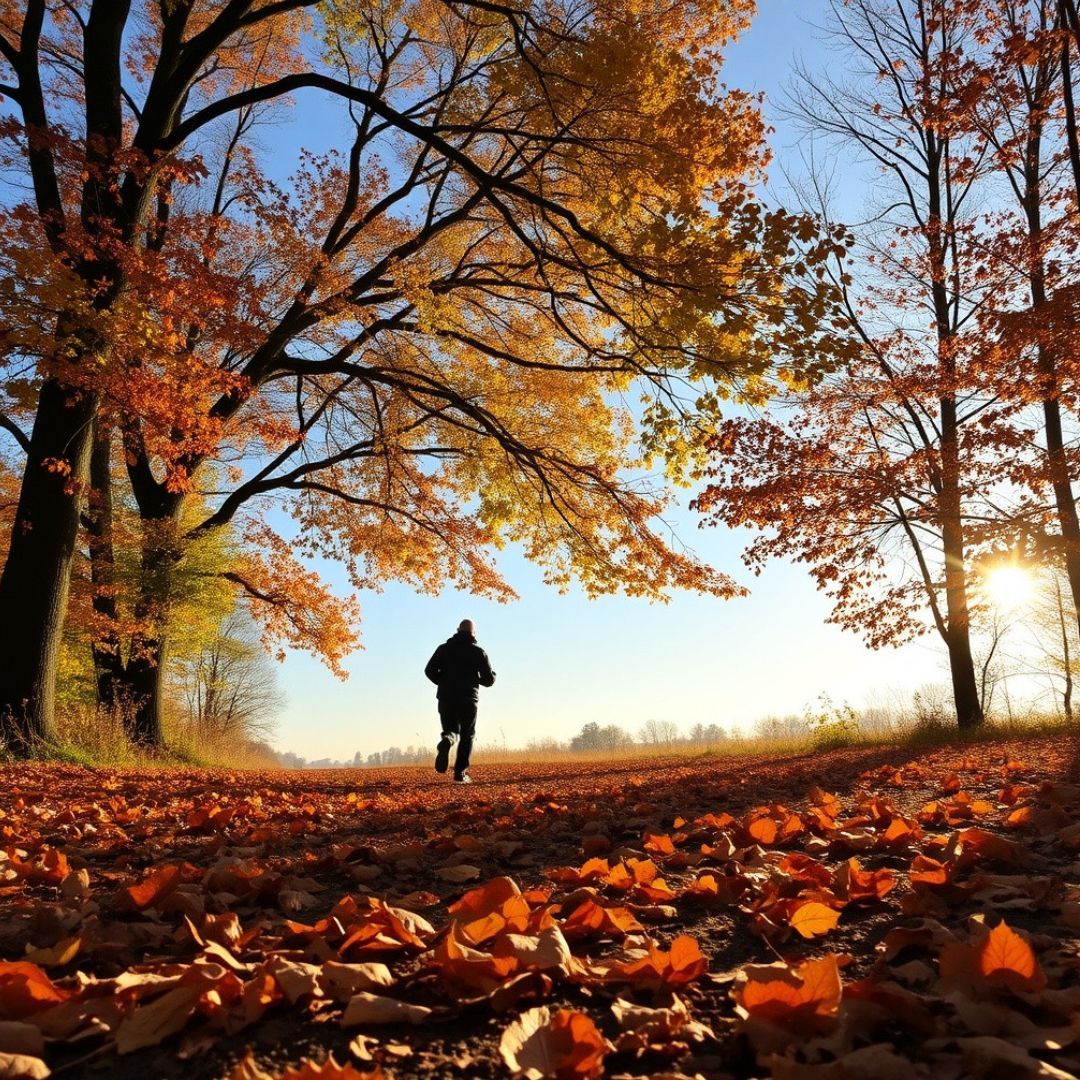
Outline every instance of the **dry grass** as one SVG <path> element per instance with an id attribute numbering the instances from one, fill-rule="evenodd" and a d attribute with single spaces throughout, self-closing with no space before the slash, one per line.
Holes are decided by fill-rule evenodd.
<path id="1" fill-rule="evenodd" d="M 943 719 L 899 720 L 888 726 L 879 726 L 871 731 L 830 731 L 827 726 L 798 735 L 781 738 L 750 736 L 707 743 L 638 744 L 609 751 L 574 751 L 565 746 L 539 745 L 523 748 L 513 748 L 498 744 L 478 744 L 473 756 L 486 762 L 507 764 L 544 761 L 596 761 L 615 762 L 677 757 L 732 757 L 755 756 L 774 757 L 853 746 L 939 746 L 1063 734 L 1080 734 L 1080 723 L 1070 722 L 1055 714 L 1031 713 L 1011 719 L 989 720 L 976 728 L 961 732 L 954 723 Z"/>
<path id="2" fill-rule="evenodd" d="M 167 717 L 164 750 L 134 746 L 127 736 L 127 717 L 123 709 L 108 710 L 79 705 L 71 705 L 57 709 L 55 720 L 55 737 L 53 741 L 38 743 L 30 755 L 36 759 L 92 766 L 125 767 L 183 765 L 245 769 L 272 769 L 280 766 L 268 748 L 238 738 L 198 730 L 192 725 Z"/>

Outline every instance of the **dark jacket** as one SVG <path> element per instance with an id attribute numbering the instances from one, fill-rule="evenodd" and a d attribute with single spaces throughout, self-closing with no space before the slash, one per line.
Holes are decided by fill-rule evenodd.
<path id="1" fill-rule="evenodd" d="M 478 701 L 478 686 L 490 687 L 494 684 L 495 676 L 485 651 L 476 643 L 476 639 L 470 634 L 459 631 L 436 649 L 424 670 L 426 677 L 438 686 L 437 699 Z"/>

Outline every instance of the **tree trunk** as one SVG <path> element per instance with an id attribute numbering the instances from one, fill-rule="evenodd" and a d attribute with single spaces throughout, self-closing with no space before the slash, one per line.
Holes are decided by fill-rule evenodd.
<path id="1" fill-rule="evenodd" d="M 1063 694 L 1063 707 L 1066 719 L 1071 722 L 1073 718 L 1072 706 L 1073 686 L 1073 679 L 1071 669 L 1071 653 L 1064 601 L 1059 579 L 1055 577 L 1056 594 L 1063 649 L 1062 655 L 1064 680 L 1065 684 Z"/>
<path id="2" fill-rule="evenodd" d="M 978 726 L 983 719 L 970 641 L 970 619 L 967 596 L 963 533 L 956 458 L 955 423 L 949 424 L 949 417 L 955 418 L 955 401 L 942 401 L 943 432 L 941 453 L 943 481 L 941 493 L 938 500 L 941 517 L 948 633 L 946 640 L 958 727 L 964 731 Z"/>
<path id="3" fill-rule="evenodd" d="M 1080 526 L 1066 452 L 1059 398 L 1057 357 L 1051 347 L 1040 342 L 1037 353 L 1037 364 L 1040 380 L 1048 476 L 1054 495 L 1055 507 L 1064 550 L 1064 561 L 1073 603 L 1073 615 L 1080 628 Z M 1036 100 L 1028 105 L 1032 120 L 1026 143 L 1023 164 L 1024 186 L 1022 208 L 1025 214 L 1030 251 L 1029 287 L 1032 309 L 1037 315 L 1047 305 L 1045 260 L 1043 250 L 1042 207 L 1042 111 L 1046 103 Z M 1067 58 L 1063 71 L 1068 76 Z"/>
<path id="4" fill-rule="evenodd" d="M 955 204 L 948 194 L 951 179 L 947 167 L 948 143 L 929 127 L 924 133 L 927 143 L 927 192 L 929 213 L 926 234 L 930 264 L 930 290 L 937 334 L 938 374 L 943 384 L 939 404 L 940 428 L 940 482 L 935 505 L 941 534 L 946 598 L 946 641 L 958 728 L 963 731 L 980 725 L 983 717 L 970 640 L 970 614 L 968 605 L 958 412 L 955 385 L 957 371 L 953 343 L 955 328 L 949 290 L 946 283 L 950 278 L 947 255 L 954 223 Z"/>
<path id="5" fill-rule="evenodd" d="M 135 744 L 144 748 L 161 749 L 165 747 L 163 676 L 166 653 L 166 643 L 162 634 L 151 637 L 142 637 L 135 644 L 136 654 L 129 659 L 125 669 L 124 692 L 130 711 L 128 715 L 128 735 Z"/>
<path id="6" fill-rule="evenodd" d="M 94 613 L 101 619 L 102 626 L 91 643 L 99 708 L 114 712 L 123 707 L 124 664 L 119 636 L 116 629 L 117 614 L 114 546 L 111 461 L 111 431 L 96 423 L 90 462 L 90 495 L 86 524 L 89 546 Z"/>
<path id="7" fill-rule="evenodd" d="M 89 395 L 78 395 L 51 379 L 42 385 L 7 559 L 0 583 L 0 737 L 7 751 L 22 755 L 32 752 L 34 741 L 54 739 L 55 684 L 79 521 L 80 492 L 88 473 L 96 399 Z"/>
<path id="8" fill-rule="evenodd" d="M 1072 600 L 1072 614 L 1080 629 L 1080 523 L 1071 484 L 1065 450 L 1059 401 L 1055 398 L 1043 401 L 1044 425 L 1046 443 L 1048 470 L 1054 494 L 1058 521 L 1064 549 L 1064 562 Z M 1053 376 L 1053 364 L 1050 360 L 1051 370 L 1047 373 L 1040 356 L 1040 366 L 1047 375 Z"/>
<path id="9" fill-rule="evenodd" d="M 137 745 L 164 750 L 164 668 L 166 660 L 168 607 L 172 576 L 177 560 L 175 545 L 175 527 L 182 504 L 182 494 L 167 492 L 160 484 L 149 490 L 140 488 L 136 492 L 140 504 L 142 536 L 139 593 L 135 603 L 134 617 L 146 627 L 134 636 L 125 670 L 123 692 L 129 711 L 129 736 Z"/>

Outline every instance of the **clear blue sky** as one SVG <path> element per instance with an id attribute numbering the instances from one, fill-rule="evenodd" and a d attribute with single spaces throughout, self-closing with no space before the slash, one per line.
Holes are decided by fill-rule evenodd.
<path id="1" fill-rule="evenodd" d="M 590 602 L 577 595 L 561 596 L 543 586 L 537 572 L 511 551 L 500 565 L 522 599 L 511 605 L 492 604 L 451 592 L 433 599 L 392 584 L 381 594 L 361 596 L 364 648 L 347 662 L 350 678 L 343 684 L 307 655 L 291 654 L 278 671 L 288 701 L 279 721 L 274 744 L 309 758 L 346 758 L 392 746 L 433 744 L 438 735 L 433 690 L 421 673 L 428 656 L 464 616 L 473 618 L 499 678 L 495 687 L 482 693 L 478 740 L 520 745 L 535 737 L 570 738 L 586 721 L 614 722 L 634 732 L 649 718 L 672 720 L 686 729 L 697 722 L 750 727 L 759 717 L 800 711 L 824 692 L 838 702 L 886 704 L 893 692 L 908 697 L 920 684 L 944 680 L 940 647 L 933 637 L 900 651 L 870 652 L 855 638 L 823 623 L 829 609 L 802 568 L 778 564 L 753 581 L 738 560 L 747 535 L 718 530 L 698 530 L 696 516 L 685 512 L 672 516 L 682 539 L 708 561 L 751 586 L 751 597 L 726 602 L 681 593 L 665 606 L 617 597 Z M 728 84 L 776 97 L 790 77 L 792 59 L 799 54 L 814 68 L 827 62 L 809 24 L 821 21 L 825 0 L 760 0 L 760 13 L 750 33 L 731 51 L 725 75 Z M 778 163 L 789 154 L 795 135 L 766 107 L 777 130 L 771 139 Z M 292 130 L 280 130 L 273 141 L 283 160 L 290 160 Z M 344 576 L 337 567 L 319 567 L 329 581 L 345 589 Z M 304 135 L 310 144 L 314 128 L 304 123 Z"/>

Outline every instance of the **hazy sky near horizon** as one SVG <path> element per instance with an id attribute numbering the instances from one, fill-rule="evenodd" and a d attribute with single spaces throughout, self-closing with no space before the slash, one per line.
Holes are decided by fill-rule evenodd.
<path id="1" fill-rule="evenodd" d="M 802 567 L 776 564 L 755 580 L 738 560 L 749 534 L 698 528 L 698 517 L 683 509 L 669 516 L 682 540 L 707 561 L 751 587 L 751 596 L 727 602 L 681 593 L 664 606 L 617 596 L 589 602 L 580 595 L 561 596 L 542 585 L 539 573 L 512 550 L 499 563 L 521 599 L 505 606 L 448 591 L 434 599 L 393 584 L 380 594 L 361 594 L 364 649 L 346 662 L 350 677 L 343 683 L 307 654 L 291 653 L 277 671 L 287 702 L 279 718 L 274 745 L 309 758 L 347 759 L 391 746 L 433 745 L 438 733 L 433 689 L 421 672 L 431 652 L 465 616 L 474 619 L 498 677 L 496 687 L 482 692 L 478 741 L 522 745 L 536 737 L 567 739 L 586 722 L 617 723 L 634 732 L 649 718 L 672 720 L 685 729 L 698 722 L 750 728 L 758 717 L 800 712 L 823 693 L 856 706 L 894 703 L 927 682 L 942 682 L 947 675 L 939 642 L 932 636 L 902 650 L 867 651 L 858 638 L 825 624 L 829 608 Z M 795 134 L 776 113 L 774 103 L 789 81 L 796 56 L 817 69 L 829 60 L 812 26 L 823 21 L 828 0 L 759 0 L 759 14 L 749 33 L 730 51 L 724 77 L 730 86 L 765 92 L 777 175 L 786 161 L 795 161 Z M 285 160 L 292 160 L 293 123 L 275 146 Z M 346 591 L 342 569 L 328 564 L 319 568 L 330 582 Z M 306 139 L 318 128 L 303 124 Z"/>

